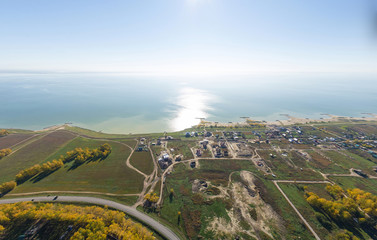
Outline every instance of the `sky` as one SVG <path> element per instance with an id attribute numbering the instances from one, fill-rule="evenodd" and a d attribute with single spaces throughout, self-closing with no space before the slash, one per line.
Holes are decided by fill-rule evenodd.
<path id="1" fill-rule="evenodd" d="M 109 1 L 97 0 L 68 0 L 62 1 L 40 0 L 1 0 L 0 5 L 0 72 L 111 72 L 116 73 L 168 75 L 199 74 L 212 74 L 216 75 L 285 72 L 347 72 L 377 73 L 377 35 L 373 24 L 374 14 L 377 10 L 377 3 L 373 0 L 315 0 L 310 1 L 294 0 L 147 0 L 113 0 Z"/>

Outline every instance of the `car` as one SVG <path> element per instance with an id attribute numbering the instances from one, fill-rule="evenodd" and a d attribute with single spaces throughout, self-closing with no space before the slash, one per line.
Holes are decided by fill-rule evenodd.
<path id="1" fill-rule="evenodd" d="M 57 196 L 56 196 L 52 199 L 55 200 L 59 197 Z"/>

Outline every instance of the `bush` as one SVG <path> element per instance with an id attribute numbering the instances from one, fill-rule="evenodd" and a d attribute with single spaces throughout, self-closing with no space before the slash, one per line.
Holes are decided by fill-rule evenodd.
<path id="1" fill-rule="evenodd" d="M 192 202 L 197 205 L 204 205 L 206 201 L 205 200 L 203 196 L 199 193 L 194 194 L 191 198 Z"/>
<path id="2" fill-rule="evenodd" d="M 201 212 L 198 210 L 190 211 L 186 205 L 185 207 L 182 216 L 184 221 L 185 229 L 188 237 L 191 239 L 198 236 L 199 231 L 200 233 L 201 225 Z"/>
<path id="3" fill-rule="evenodd" d="M 0 150 L 0 159 L 10 154 L 12 151 L 11 149 L 7 148 L 8 149 L 4 149 Z"/>

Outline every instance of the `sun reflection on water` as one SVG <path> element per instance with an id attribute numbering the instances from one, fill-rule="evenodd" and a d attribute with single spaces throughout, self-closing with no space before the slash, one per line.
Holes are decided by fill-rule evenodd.
<path id="1" fill-rule="evenodd" d="M 171 121 L 170 125 L 174 131 L 182 130 L 191 126 L 196 125 L 200 122 L 200 118 L 207 118 L 210 116 L 209 111 L 213 109 L 208 105 L 213 102 L 216 97 L 204 90 L 186 87 L 179 90 L 179 94 L 175 100 L 174 104 L 177 106 L 177 110 L 174 113 L 174 117 Z"/>

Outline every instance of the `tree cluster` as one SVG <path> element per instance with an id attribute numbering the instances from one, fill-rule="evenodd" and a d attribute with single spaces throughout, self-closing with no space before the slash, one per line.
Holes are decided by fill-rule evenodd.
<path id="1" fill-rule="evenodd" d="M 12 154 L 12 150 L 8 148 L 6 149 L 1 149 L 0 152 L 0 159 L 1 159 L 6 156 L 10 154 L 11 152 Z"/>
<path id="2" fill-rule="evenodd" d="M 17 184 L 20 184 L 35 176 L 39 174 L 44 173 L 52 172 L 62 167 L 65 164 L 60 160 L 54 160 L 51 162 L 47 162 L 41 165 L 37 164 L 29 168 L 22 170 L 17 174 L 15 179 L 16 179 Z"/>
<path id="3" fill-rule="evenodd" d="M 312 192 L 306 192 L 306 199 L 309 204 L 318 210 L 329 216 L 329 217 L 338 222 L 349 225 L 361 224 L 365 224 L 373 226 L 375 225 L 377 218 L 377 196 L 359 189 L 348 189 L 346 193 L 340 186 L 334 185 L 329 185 L 325 188 L 329 194 L 334 197 L 335 200 L 328 200 L 324 198 L 320 198 L 319 196 Z"/>
<path id="4" fill-rule="evenodd" d="M 9 133 L 7 130 L 3 129 L 1 129 L 0 132 L 0 137 L 8 135 Z"/>
<path id="5" fill-rule="evenodd" d="M 357 188 L 353 189 L 348 189 L 347 192 L 351 199 L 352 198 L 361 209 L 364 212 L 371 217 L 376 219 L 377 221 L 377 196 L 370 193 Z"/>
<path id="6" fill-rule="evenodd" d="M 359 240 L 359 238 L 358 238 L 351 232 L 347 230 L 342 230 L 338 232 L 329 237 L 329 240 Z"/>
<path id="7" fill-rule="evenodd" d="M 4 184 L 0 185 L 0 196 L 1 196 L 9 192 L 14 189 L 17 185 L 15 181 L 9 181 L 11 182 L 2 183 Z"/>
<path id="8" fill-rule="evenodd" d="M 131 220 L 126 218 L 125 213 L 95 206 L 90 206 L 84 207 L 72 205 L 67 205 L 43 203 L 34 204 L 30 202 L 23 202 L 25 203 L 8 204 L 0 205 L 0 233 L 3 232 L 6 236 L 8 227 L 10 229 L 14 223 L 25 220 L 32 221 L 43 220 L 47 221 L 68 222 L 76 226 L 74 229 L 77 229 L 70 239 L 73 240 L 90 239 L 103 240 L 107 239 L 132 240 L 154 240 L 155 238 L 152 233 L 142 226 L 141 224 L 135 223 Z"/>
<path id="9" fill-rule="evenodd" d="M 159 198 L 156 193 L 149 193 L 145 195 L 144 200 L 145 200 L 143 205 L 144 209 L 153 210 L 155 210 L 157 206 L 157 201 L 158 203 Z"/>
<path id="10" fill-rule="evenodd" d="M 61 156 L 60 159 L 61 160 L 65 163 L 69 162 L 74 161 L 74 165 L 80 165 L 87 161 L 94 161 L 102 159 L 105 159 L 111 152 L 111 146 L 106 143 L 95 149 L 84 148 L 76 148 L 73 150 L 66 153 L 66 156 Z"/>

